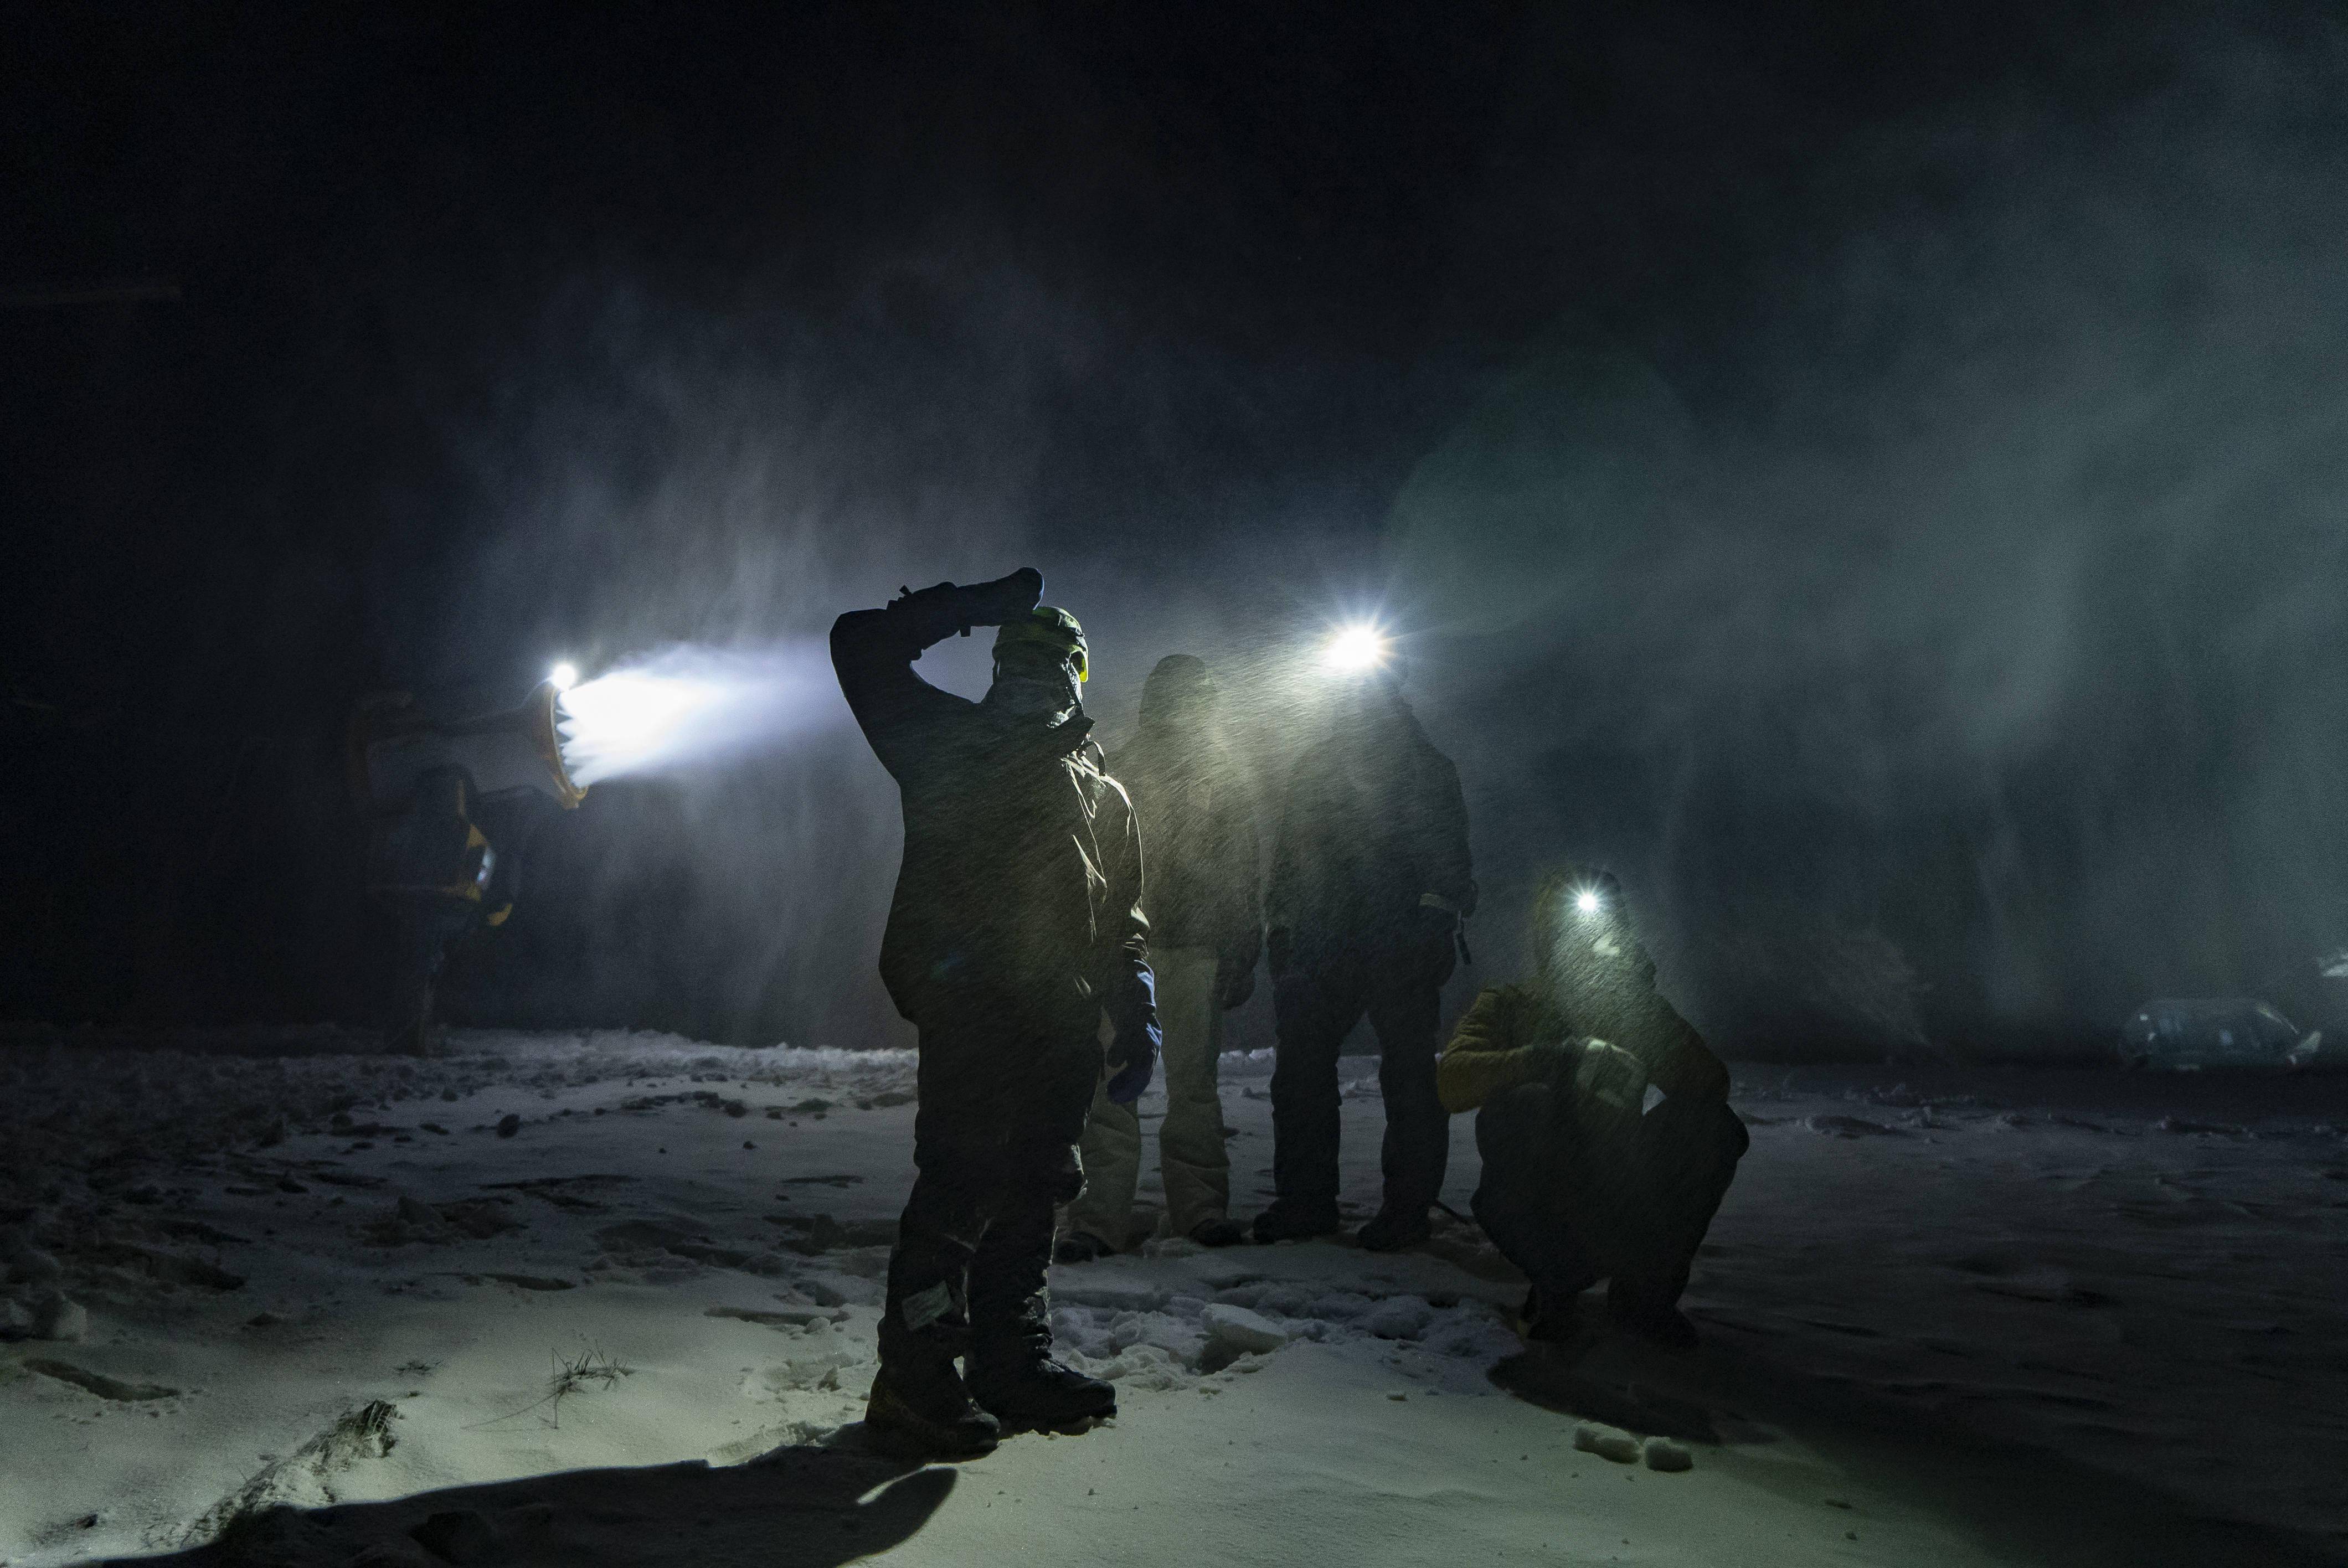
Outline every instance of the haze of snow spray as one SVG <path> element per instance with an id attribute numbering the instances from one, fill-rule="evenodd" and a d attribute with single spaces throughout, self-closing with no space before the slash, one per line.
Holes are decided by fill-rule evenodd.
<path id="1" fill-rule="evenodd" d="M 558 724 L 564 765 L 581 786 L 613 778 L 683 772 L 775 749 L 845 716 L 824 644 L 804 639 L 748 649 L 722 649 L 695 644 L 675 644 L 628 661 L 561 693 Z"/>

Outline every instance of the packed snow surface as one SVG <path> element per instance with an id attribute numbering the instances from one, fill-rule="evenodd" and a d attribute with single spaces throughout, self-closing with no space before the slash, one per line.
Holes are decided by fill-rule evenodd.
<path id="1" fill-rule="evenodd" d="M 1755 1139 L 1690 1290 L 1705 1348 L 1678 1358 L 1602 1335 L 1569 1353 L 1525 1349 L 1509 1325 L 1523 1283 L 1469 1225 L 1445 1216 L 1425 1250 L 1381 1256 L 1340 1241 L 1210 1250 L 1159 1236 L 1110 1261 L 1054 1270 L 1054 1322 L 1066 1358 L 1120 1386 L 1118 1419 L 1082 1436 L 1015 1438 L 983 1461 L 924 1469 L 875 1457 L 859 1440 L 884 1260 L 911 1171 L 910 1052 L 726 1049 L 648 1034 L 465 1032 L 433 1061 L 368 1055 L 365 1037 L 321 1030 L 139 1036 L 21 1030 L 0 1043 L 0 1565 L 192 1553 L 201 1562 L 357 1563 L 2252 1563 L 2348 1560 L 2343 1316 L 2348 1313 L 2348 1085 L 2334 1078 L 2152 1080 L 2095 1073 L 1741 1071 L 1737 1096 Z M 1253 1213 L 1269 1189 L 1268 1060 L 1231 1056 L 1223 1072 L 1239 1212 Z M 1375 1208 L 1379 1112 L 1373 1062 L 1346 1061 L 1346 1202 L 1355 1220 Z M 1478 1172 L 1470 1119 L 1457 1121 L 1447 1204 L 1465 1214 Z"/>

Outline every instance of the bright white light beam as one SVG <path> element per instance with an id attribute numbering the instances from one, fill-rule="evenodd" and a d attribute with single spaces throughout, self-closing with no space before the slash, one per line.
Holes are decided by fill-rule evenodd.
<path id="1" fill-rule="evenodd" d="M 1374 625 L 1362 624 L 1342 628 L 1329 641 L 1323 649 L 1323 662 L 1331 670 L 1343 672 L 1361 672 L 1376 668 L 1385 662 L 1388 652 L 1388 641 Z"/>
<path id="2" fill-rule="evenodd" d="M 619 776 L 687 772 L 776 747 L 846 716 L 823 644 L 806 641 L 748 650 L 676 645 L 629 661 L 562 692 L 558 727 L 565 767 L 581 785 Z"/>
<path id="3" fill-rule="evenodd" d="M 1575 905 L 1580 913 L 1585 916 L 1594 915 L 1599 911 L 1601 905 L 1600 897 L 1594 890 L 1583 889 L 1576 894 Z"/>

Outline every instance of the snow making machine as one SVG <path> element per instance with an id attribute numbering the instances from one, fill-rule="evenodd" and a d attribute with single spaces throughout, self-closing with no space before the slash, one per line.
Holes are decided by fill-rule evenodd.
<path id="1" fill-rule="evenodd" d="M 474 930 L 501 926 L 511 913 L 529 843 L 548 817 L 578 807 L 586 792 L 564 765 L 556 723 L 559 685 L 550 679 L 513 708 L 451 722 L 436 719 L 403 692 L 365 698 L 353 712 L 346 735 L 351 790 L 367 833 L 367 894 L 387 916 L 395 949 L 386 1040 L 392 1050 L 429 1055 L 437 1041 L 433 994 L 449 948 Z"/>

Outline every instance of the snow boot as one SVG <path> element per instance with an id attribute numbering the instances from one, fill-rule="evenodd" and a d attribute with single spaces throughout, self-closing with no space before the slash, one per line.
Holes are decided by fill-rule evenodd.
<path id="1" fill-rule="evenodd" d="M 1696 1349 L 1700 1337 L 1694 1325 L 1671 1301 L 1632 1289 L 1625 1289 L 1619 1281 L 1609 1286 L 1607 1300 L 1607 1317 L 1617 1327 L 1657 1348 L 1677 1352 Z"/>
<path id="2" fill-rule="evenodd" d="M 1300 1240 L 1333 1235 L 1341 1229 L 1339 1217 L 1334 1208 L 1307 1210 L 1284 1204 L 1276 1200 L 1273 1204 L 1257 1216 L 1253 1222 L 1252 1233 L 1257 1243 L 1268 1244 L 1284 1240 Z"/>
<path id="3" fill-rule="evenodd" d="M 1054 1250 L 1054 1261 L 1063 1264 L 1081 1264 L 1094 1262 L 1112 1255 L 1117 1249 L 1106 1240 L 1087 1231 L 1072 1230 L 1059 1239 Z"/>
<path id="4" fill-rule="evenodd" d="M 1246 1234 L 1239 1223 L 1225 1215 L 1218 1215 L 1201 1221 L 1189 1231 L 1188 1238 L 1206 1247 L 1219 1248 L 1234 1245 L 1244 1239 Z"/>
<path id="5" fill-rule="evenodd" d="M 1596 1328 L 1581 1308 L 1578 1290 L 1554 1288 L 1545 1291 L 1537 1285 L 1530 1288 L 1514 1326 L 1529 1345 L 1579 1346 L 1591 1338 Z"/>
<path id="6" fill-rule="evenodd" d="M 1054 1359 L 1044 1348 L 1023 1340 L 994 1345 L 972 1360 L 971 1394 L 1007 1430 L 1071 1430 L 1116 1415 L 1117 1401 L 1114 1385 L 1081 1373 Z"/>
<path id="7" fill-rule="evenodd" d="M 1372 1252 L 1394 1252 L 1421 1245 L 1431 1237 L 1431 1222 L 1423 1210 L 1415 1214 L 1383 1208 L 1373 1219 L 1360 1227 L 1355 1236 L 1362 1247 Z"/>
<path id="8" fill-rule="evenodd" d="M 973 1459 L 990 1453 L 997 1447 L 1002 1423 L 973 1401 L 949 1358 L 922 1358 L 916 1365 L 911 1358 L 882 1366 L 871 1385 L 864 1422 L 873 1446 L 892 1456 L 910 1460 Z"/>

